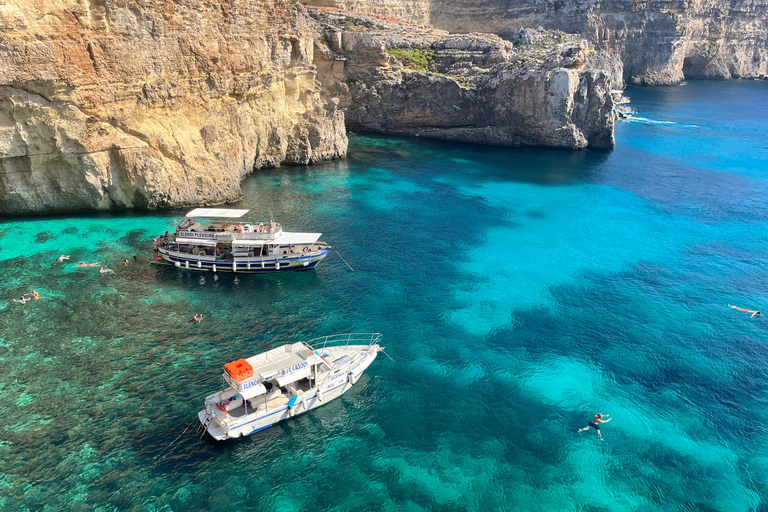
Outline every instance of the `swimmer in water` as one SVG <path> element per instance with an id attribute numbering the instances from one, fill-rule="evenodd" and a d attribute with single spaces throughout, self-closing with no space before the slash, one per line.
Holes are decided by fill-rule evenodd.
<path id="1" fill-rule="evenodd" d="M 595 428 L 599 437 L 602 439 L 601 431 L 599 425 L 601 423 L 606 423 L 613 419 L 602 419 L 610 415 L 607 414 L 598 413 L 589 424 L 585 427 L 579 430 L 578 432 L 582 432 L 589 429 L 591 427 Z"/>
<path id="2" fill-rule="evenodd" d="M 91 263 L 86 263 L 81 261 L 80 263 L 75 266 L 80 267 L 92 267 L 97 266 L 99 262 Z"/>
<path id="3" fill-rule="evenodd" d="M 113 270 L 108 268 L 106 269 L 105 269 L 102 267 L 100 267 L 99 270 L 100 273 L 109 273 L 113 272 Z"/>
<path id="4" fill-rule="evenodd" d="M 748 313 L 751 313 L 751 318 L 757 315 L 758 316 L 762 316 L 762 313 L 759 311 L 751 310 L 743 308 L 742 308 L 732 305 L 729 304 L 728 307 L 739 310 L 740 311 Z"/>
<path id="5" fill-rule="evenodd" d="M 31 290 L 33 291 L 24 294 L 24 296 L 29 295 L 30 297 L 30 299 L 36 299 L 34 300 L 40 299 L 40 296 L 38 292 L 35 291 L 37 290 Z"/>
<path id="6" fill-rule="evenodd" d="M 203 315 L 201 314 L 195 314 L 193 317 L 193 321 L 194 321 L 199 323 L 202 319 Z"/>
<path id="7" fill-rule="evenodd" d="M 70 259 L 70 255 L 60 255 L 55 261 L 62 262 Z"/>
<path id="8" fill-rule="evenodd" d="M 22 296 L 20 300 L 18 299 L 13 299 L 14 302 L 18 302 L 19 303 L 24 304 L 31 299 Z"/>

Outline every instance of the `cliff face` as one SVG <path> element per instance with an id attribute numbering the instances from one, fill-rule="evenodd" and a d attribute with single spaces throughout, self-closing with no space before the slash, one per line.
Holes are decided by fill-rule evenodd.
<path id="1" fill-rule="evenodd" d="M 124 208 L 153 208 L 218 203 L 239 198 L 241 178 L 257 168 L 285 163 L 303 164 L 346 155 L 347 142 L 343 116 L 336 108 L 338 101 L 321 94 L 312 62 L 314 38 L 305 9 L 289 0 L 224 1 L 177 0 L 149 4 L 140 0 L 7 0 L 0 5 L 0 213 L 37 213 L 53 211 Z"/>
<path id="2" fill-rule="evenodd" d="M 620 78 L 629 83 L 654 85 L 678 83 L 684 78 L 764 78 L 768 72 L 768 0 L 659 0 L 652 2 L 645 0 L 546 0 L 533 2 L 528 0 L 433 0 L 431 4 L 432 22 L 435 26 L 456 31 L 471 31 L 481 27 L 506 37 L 518 26 L 539 26 L 579 34 L 593 43 L 597 49 L 594 61 L 616 70 Z"/>
<path id="3" fill-rule="evenodd" d="M 519 27 L 540 27 L 579 35 L 592 43 L 597 51 L 589 57 L 591 66 L 611 71 L 617 84 L 623 81 L 636 84 L 670 84 L 679 82 L 684 78 L 765 78 L 768 73 L 768 0 L 658 0 L 651 2 L 647 0 L 428 0 L 429 15 L 424 13 L 424 0 L 401 0 L 397 12 L 416 13 L 406 20 L 420 21 L 427 17 L 434 27 L 456 33 L 489 32 L 510 39 Z M 301 0 L 310 4 L 322 1 L 344 8 L 381 15 L 386 15 L 386 5 L 394 0 L 337 1 L 327 0 Z"/>
<path id="4" fill-rule="evenodd" d="M 614 145 L 612 105 L 609 96 L 610 83 L 605 73 L 584 67 L 590 48 L 583 40 L 563 34 L 540 31 L 518 32 L 517 45 L 492 35 L 475 34 L 451 36 L 446 33 L 401 26 L 381 20 L 334 12 L 311 10 L 323 34 L 315 49 L 319 80 L 342 99 L 340 107 L 345 108 L 348 129 L 412 135 L 491 145 L 516 146 L 528 145 L 570 148 L 606 148 Z"/>

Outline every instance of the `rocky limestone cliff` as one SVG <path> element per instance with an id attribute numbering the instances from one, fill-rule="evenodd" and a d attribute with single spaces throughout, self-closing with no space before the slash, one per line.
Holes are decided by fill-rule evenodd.
<path id="1" fill-rule="evenodd" d="M 509 40 L 520 27 L 559 30 L 580 36 L 593 43 L 597 51 L 590 56 L 590 64 L 596 68 L 609 70 L 617 86 L 622 82 L 653 85 L 678 83 L 685 78 L 765 78 L 768 74 L 768 0 L 640 0 L 429 0 L 429 14 L 425 13 L 424 0 L 401 0 L 391 15 L 403 15 L 407 21 L 422 21 L 427 17 L 432 26 L 455 33 L 490 32 Z M 321 1 L 361 12 L 370 12 L 380 16 L 387 15 L 386 7 L 394 0 L 349 0 L 333 2 L 329 0 L 301 0 L 309 5 Z"/>
<path id="2" fill-rule="evenodd" d="M 241 178 L 257 168 L 285 163 L 303 164 L 346 155 L 347 143 L 343 115 L 337 108 L 338 102 L 320 90 L 313 64 L 313 34 L 304 7 L 289 0 L 180 0 L 161 2 L 134 0 L 6 0 L 0 3 L 0 213 L 9 214 L 95 209 L 154 208 L 218 203 L 239 198 Z"/>
<path id="3" fill-rule="evenodd" d="M 412 135 L 491 145 L 514 146 L 546 146 L 566 148 L 608 148 L 614 145 L 612 105 L 609 96 L 610 83 L 605 73 L 584 66 L 590 47 L 582 40 L 565 34 L 530 31 L 521 33 L 517 45 L 492 35 L 475 34 L 452 36 L 444 32 L 402 26 L 381 20 L 332 11 L 309 9 L 323 33 L 316 46 L 318 77 L 327 88 L 342 99 L 340 107 L 345 108 L 348 129 Z M 534 35 L 542 44 L 530 44 Z"/>

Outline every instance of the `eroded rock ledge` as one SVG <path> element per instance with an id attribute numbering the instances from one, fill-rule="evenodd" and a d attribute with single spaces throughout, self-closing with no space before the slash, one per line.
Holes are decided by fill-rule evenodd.
<path id="1" fill-rule="evenodd" d="M 609 96 L 610 83 L 605 72 L 584 66 L 591 48 L 584 40 L 559 32 L 520 30 L 513 43 L 489 34 L 453 35 L 427 28 L 407 27 L 379 19 L 331 10 L 310 8 L 310 14 L 318 22 L 320 37 L 316 42 L 315 55 L 319 78 L 331 92 L 341 98 L 349 129 L 396 134 L 419 135 L 442 139 L 501 146 L 544 146 L 566 148 L 608 148 L 614 146 L 612 105 Z"/>
<path id="2" fill-rule="evenodd" d="M 289 0 L 144 2 L 140 0 L 59 1 L 9 0 L 0 5 L 0 214 L 16 214 L 97 209 L 156 208 L 219 203 L 239 199 L 241 179 L 255 169 L 287 163 L 301 164 L 346 156 L 347 144 L 343 115 L 337 108 L 338 102 L 319 87 L 312 62 L 314 35 L 304 7 Z"/>

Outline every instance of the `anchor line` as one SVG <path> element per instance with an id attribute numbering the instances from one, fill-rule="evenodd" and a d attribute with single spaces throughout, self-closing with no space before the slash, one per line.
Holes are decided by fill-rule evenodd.
<path id="1" fill-rule="evenodd" d="M 396 363 L 394 359 L 388 354 L 383 350 L 382 351 L 389 359 L 393 361 L 393 363 Z"/>
<path id="2" fill-rule="evenodd" d="M 153 465 L 155 465 L 161 461 L 172 452 L 163 453 L 167 450 L 183 436 L 196 421 L 200 421 L 195 417 L 189 424 L 179 436 L 178 436 L 154 457 L 153 458 Z"/>
<path id="3" fill-rule="evenodd" d="M 339 247 L 334 247 L 334 250 L 336 253 L 342 260 L 350 269 L 350 270 L 354 272 L 354 270 L 346 261 L 341 254 L 338 248 Z"/>

